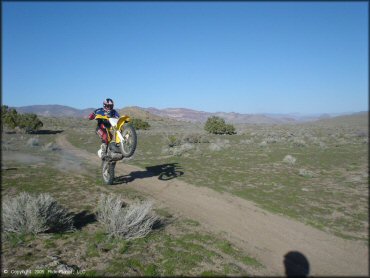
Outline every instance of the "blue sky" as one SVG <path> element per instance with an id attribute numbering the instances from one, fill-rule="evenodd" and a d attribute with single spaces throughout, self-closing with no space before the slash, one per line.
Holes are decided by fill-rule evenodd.
<path id="1" fill-rule="evenodd" d="M 60 104 L 77 108 L 100 107 L 104 98 L 109 97 L 114 99 L 116 107 L 133 106 L 164 108 L 169 107 L 183 107 L 211 112 L 218 111 L 248 113 L 329 113 L 352 112 L 368 110 L 368 2 L 231 2 L 76 2 L 3 2 L 2 47 L 3 72 L 2 103 L 11 106 L 22 106 L 38 104 Z"/>

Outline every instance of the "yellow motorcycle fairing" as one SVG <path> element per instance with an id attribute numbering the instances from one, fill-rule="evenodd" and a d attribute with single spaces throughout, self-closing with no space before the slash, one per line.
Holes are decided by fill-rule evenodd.
<path id="1" fill-rule="evenodd" d="M 109 129 L 112 130 L 114 133 L 113 139 L 114 138 L 116 143 L 120 143 L 121 141 L 121 139 L 119 135 L 122 135 L 120 134 L 118 135 L 124 124 L 131 121 L 130 117 L 126 115 L 122 115 L 118 120 L 116 126 L 113 126 Z M 95 117 L 95 119 L 109 120 L 109 117 L 103 115 L 97 114 Z M 109 143 L 112 139 L 109 135 L 109 131 L 108 133 L 108 141 Z"/>
<path id="2" fill-rule="evenodd" d="M 130 122 L 131 120 L 129 116 L 125 115 L 124 115 L 120 117 L 118 121 L 116 126 L 117 130 L 121 129 L 121 128 L 125 122 Z M 101 115 L 99 115 L 99 114 L 95 116 L 95 119 L 109 120 L 109 117 Z"/>
<path id="3" fill-rule="evenodd" d="M 117 130 L 116 132 L 117 132 L 116 136 L 115 137 L 115 141 L 117 144 L 121 142 L 121 136 L 122 136 L 120 132 L 123 128 L 123 127 L 126 122 L 130 122 L 131 120 L 129 116 L 123 115 L 125 116 L 121 116 L 118 121 L 116 126 Z"/>
<path id="4" fill-rule="evenodd" d="M 110 119 L 106 116 L 102 116 L 104 115 L 97 114 L 95 117 L 95 119 L 100 119 L 107 120 Z"/>
<path id="5" fill-rule="evenodd" d="M 131 121 L 130 117 L 125 115 L 124 115 L 120 117 L 117 123 L 117 130 L 121 130 L 121 129 L 124 124 L 124 123 L 129 122 Z"/>

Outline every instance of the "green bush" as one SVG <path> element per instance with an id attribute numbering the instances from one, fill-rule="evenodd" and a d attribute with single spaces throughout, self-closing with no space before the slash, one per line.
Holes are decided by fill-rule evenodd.
<path id="1" fill-rule="evenodd" d="M 4 124 L 8 127 L 12 129 L 14 129 L 17 125 L 17 121 L 18 115 L 16 110 L 14 109 L 9 109 L 8 106 L 4 105 L 2 105 L 2 112 L 1 110 L 2 118 L 2 124 Z"/>
<path id="2" fill-rule="evenodd" d="M 205 124 L 204 129 L 208 132 L 214 134 L 236 134 L 235 128 L 234 126 L 230 124 L 226 124 L 224 119 L 221 118 L 216 116 L 211 116 L 213 117 L 208 118 Z"/>
<path id="3" fill-rule="evenodd" d="M 165 139 L 168 146 L 168 147 L 172 148 L 173 147 L 181 145 L 181 139 L 179 138 L 174 135 L 165 135 Z"/>
<path id="4" fill-rule="evenodd" d="M 18 114 L 16 110 L 8 108 L 8 106 L 4 105 L 2 105 L 1 115 L 2 117 L 2 124 L 6 125 L 9 128 L 13 129 L 17 127 L 18 127 L 27 131 L 25 132 L 31 132 L 40 129 L 43 125 L 43 124 L 39 119 L 36 114 Z"/>
<path id="5" fill-rule="evenodd" d="M 141 129 L 145 129 L 144 130 L 151 128 L 150 127 L 149 123 L 141 119 L 134 118 L 131 122 L 133 127 L 137 130 Z"/>

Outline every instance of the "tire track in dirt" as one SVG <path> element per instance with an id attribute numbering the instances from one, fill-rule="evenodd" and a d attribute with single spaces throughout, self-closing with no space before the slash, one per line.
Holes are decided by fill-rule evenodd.
<path id="1" fill-rule="evenodd" d="M 179 180 L 174 179 L 167 181 L 159 180 L 157 176 L 137 178 L 125 185 L 148 194 L 171 209 L 189 218 L 199 221 L 206 230 L 225 233 L 226 237 L 240 248 L 244 249 L 251 255 L 263 263 L 266 267 L 253 275 L 286 275 L 283 263 L 284 255 L 291 251 L 299 251 L 308 259 L 310 266 L 309 275 L 321 276 L 325 275 L 368 276 L 368 247 L 365 242 L 359 241 L 346 240 L 316 229 L 291 219 L 265 211 L 251 202 L 226 193 L 220 193 L 205 187 L 197 187 Z M 63 148 L 71 152 L 76 156 L 88 161 L 93 164 L 100 165 L 100 160 L 96 155 L 77 148 L 70 144 L 64 135 L 59 135 L 56 142 Z M 120 163 L 116 165 L 116 173 L 128 175 L 133 172 L 144 170 L 135 166 Z"/>

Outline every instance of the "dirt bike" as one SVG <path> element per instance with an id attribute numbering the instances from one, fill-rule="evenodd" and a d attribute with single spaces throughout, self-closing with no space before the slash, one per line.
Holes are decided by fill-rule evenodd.
<path id="1" fill-rule="evenodd" d="M 110 124 L 110 128 L 106 128 L 108 136 L 108 143 L 106 155 L 102 155 L 102 149 L 98 150 L 98 155 L 102 160 L 102 172 L 103 180 L 105 184 L 109 185 L 113 184 L 114 178 L 114 174 L 116 162 L 124 158 L 128 158 L 132 156 L 136 150 L 137 142 L 137 136 L 136 132 L 134 128 L 130 123 L 131 120 L 130 117 L 125 115 L 120 117 L 119 119 L 115 118 L 108 118 L 107 116 L 97 115 L 95 117 L 96 120 L 100 119 L 104 120 L 108 120 Z"/>

